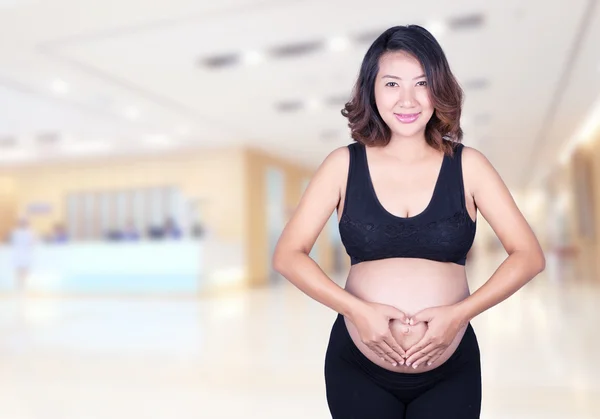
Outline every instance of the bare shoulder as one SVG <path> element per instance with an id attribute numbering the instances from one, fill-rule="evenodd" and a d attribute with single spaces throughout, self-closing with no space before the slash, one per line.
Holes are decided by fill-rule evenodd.
<path id="1" fill-rule="evenodd" d="M 503 183 L 498 172 L 487 157 L 479 150 L 470 146 L 463 146 L 462 155 L 462 163 L 465 185 L 473 195 L 482 186 L 491 183 Z"/>
<path id="2" fill-rule="evenodd" d="M 315 187 L 331 189 L 331 187 L 335 187 L 339 191 L 345 184 L 345 180 L 348 173 L 350 154 L 347 146 L 342 146 L 331 151 L 323 160 L 312 178 L 307 191 L 308 192 Z"/>
<path id="3" fill-rule="evenodd" d="M 300 250 L 308 254 L 320 233 L 339 202 L 340 196 L 348 169 L 349 157 L 348 147 L 340 147 L 328 153 L 312 177 L 292 215 L 285 227 L 279 240 L 276 253 L 292 249 Z"/>
<path id="4" fill-rule="evenodd" d="M 339 170 L 347 170 L 349 163 L 349 151 L 348 146 L 341 146 L 331 151 L 325 158 L 321 164 L 321 168 L 328 170 L 338 171 Z"/>
<path id="5" fill-rule="evenodd" d="M 468 184 L 469 190 L 473 197 L 474 201 L 482 215 L 493 229 L 509 254 L 516 250 L 524 250 L 532 253 L 532 261 L 536 263 L 542 260 L 539 244 L 531 229 L 515 202 L 509 189 L 498 172 L 486 156 L 480 151 L 466 145 L 463 149 L 463 171 L 466 185 Z"/>
<path id="6" fill-rule="evenodd" d="M 480 168 L 483 166 L 488 166 L 489 168 L 493 168 L 488 158 L 479 150 L 473 147 L 469 146 L 463 145 L 462 158 L 463 165 L 465 170 L 472 170 L 475 168 Z"/>
<path id="7" fill-rule="evenodd" d="M 297 213 L 303 213 L 308 209 L 312 212 L 320 211 L 323 208 L 328 211 L 337 205 L 344 190 L 348 173 L 350 154 L 347 146 L 342 146 L 331 151 L 323 160 L 311 179 L 306 190 L 301 198 Z"/>

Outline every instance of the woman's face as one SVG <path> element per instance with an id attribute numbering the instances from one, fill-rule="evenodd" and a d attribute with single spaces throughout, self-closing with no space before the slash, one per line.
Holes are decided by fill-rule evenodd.
<path id="1" fill-rule="evenodd" d="M 424 133 L 427 124 L 433 114 L 434 110 L 430 95 L 428 83 L 422 66 L 416 58 L 404 52 L 388 52 L 379 59 L 379 71 L 376 77 L 374 87 L 376 106 L 382 118 L 391 130 L 393 135 L 404 137 L 412 137 Z"/>

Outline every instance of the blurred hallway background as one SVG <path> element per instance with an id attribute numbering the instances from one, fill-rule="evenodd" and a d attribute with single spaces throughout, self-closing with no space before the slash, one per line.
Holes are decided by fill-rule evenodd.
<path id="1" fill-rule="evenodd" d="M 223 0 L 216 2 L 182 0 L 104 0 L 0 0 L 0 339 L 0 415 L 1 419 L 184 418 L 328 418 L 321 367 L 334 313 L 306 297 L 270 269 L 270 257 L 280 233 L 317 166 L 331 150 L 352 142 L 341 109 L 350 95 L 364 53 L 376 36 L 392 25 L 417 23 L 436 34 L 466 95 L 463 117 L 464 143 L 482 151 L 499 171 L 541 242 L 547 257 L 547 270 L 509 300 L 473 320 L 482 350 L 484 381 L 483 419 L 600 419 L 600 339 L 595 334 L 600 311 L 600 6 L 597 0 L 549 1 L 475 0 L 406 2 L 341 0 Z M 491 229 L 480 216 L 475 244 L 467 266 L 472 291 L 483 284 L 506 255 Z M 349 266 L 333 215 L 310 255 L 341 285 Z"/>

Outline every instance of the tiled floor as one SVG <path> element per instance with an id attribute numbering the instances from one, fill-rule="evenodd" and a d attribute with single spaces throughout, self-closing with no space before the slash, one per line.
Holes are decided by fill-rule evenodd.
<path id="1" fill-rule="evenodd" d="M 6 294 L 0 298 L 0 419 L 95 419 L 146 418 L 151 419 L 228 418 L 292 419 L 329 417 L 324 395 L 323 358 L 330 326 L 335 314 L 285 283 L 268 289 L 208 299 L 110 298 L 20 298 Z M 551 269 L 510 299 L 475 319 L 473 323 L 480 342 L 484 375 L 484 419 L 600 419 L 600 339 L 597 334 L 600 315 L 600 281 L 554 275 Z M 486 258 L 470 263 L 469 275 L 473 290 L 492 273 L 499 261 Z"/>

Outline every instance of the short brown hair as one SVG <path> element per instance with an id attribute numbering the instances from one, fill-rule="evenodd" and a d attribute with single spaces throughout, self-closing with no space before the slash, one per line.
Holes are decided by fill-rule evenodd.
<path id="1" fill-rule="evenodd" d="M 341 112 L 348 119 L 353 139 L 368 146 L 383 146 L 388 144 L 391 138 L 391 131 L 380 115 L 375 104 L 374 85 L 376 76 L 379 70 L 379 58 L 387 52 L 403 51 L 415 57 L 424 68 L 430 91 L 434 112 L 426 127 L 425 136 L 429 145 L 448 154 L 453 154 L 453 142 L 462 142 L 463 133 L 460 124 L 463 96 L 462 89 L 451 71 L 443 50 L 431 33 L 417 25 L 392 27 L 381 34 L 372 44 L 364 57 L 351 99 Z"/>

